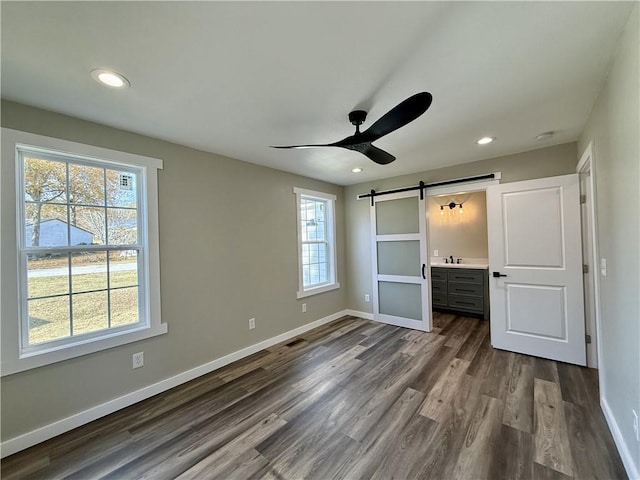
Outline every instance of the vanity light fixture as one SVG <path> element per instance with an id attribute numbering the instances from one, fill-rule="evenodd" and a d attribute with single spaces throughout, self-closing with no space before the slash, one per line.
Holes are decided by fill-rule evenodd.
<path id="1" fill-rule="evenodd" d="M 351 170 L 352 173 L 360 173 L 364 170 L 363 169 L 359 167 L 356 167 Z"/>
<path id="2" fill-rule="evenodd" d="M 91 73 L 92 78 L 101 84 L 108 87 L 118 89 L 122 89 L 130 87 L 130 82 L 122 75 L 114 71 L 106 69 L 93 69 Z"/>
<path id="3" fill-rule="evenodd" d="M 476 141 L 476 143 L 480 145 L 484 145 L 488 144 L 492 142 L 497 138 L 495 137 L 483 137 Z"/>
<path id="4" fill-rule="evenodd" d="M 452 201 L 448 204 L 440 206 L 440 215 L 444 215 L 444 207 L 447 207 L 452 210 L 457 206 L 459 206 L 459 213 L 462 214 L 464 213 L 463 208 L 463 204 L 461 203 L 456 203 Z"/>

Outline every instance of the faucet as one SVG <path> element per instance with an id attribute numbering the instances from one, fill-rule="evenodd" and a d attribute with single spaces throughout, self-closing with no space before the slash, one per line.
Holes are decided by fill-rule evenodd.
<path id="1" fill-rule="evenodd" d="M 448 257 L 450 258 L 451 262 L 449 263 L 453 264 L 454 262 L 453 256 Z"/>

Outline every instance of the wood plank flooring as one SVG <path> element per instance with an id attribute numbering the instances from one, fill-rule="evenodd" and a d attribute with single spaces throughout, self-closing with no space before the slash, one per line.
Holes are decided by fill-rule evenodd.
<path id="1" fill-rule="evenodd" d="M 347 316 L 154 397 L 2 460 L 2 479 L 138 479 L 392 479 L 625 479 L 626 475 L 598 404 L 597 371 L 490 348 L 488 322 L 436 312 L 434 333 L 422 333 Z"/>

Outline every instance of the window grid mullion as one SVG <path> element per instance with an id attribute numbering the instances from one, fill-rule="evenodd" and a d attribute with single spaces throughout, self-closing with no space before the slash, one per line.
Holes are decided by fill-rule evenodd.
<path id="1" fill-rule="evenodd" d="M 73 292 L 72 287 L 73 289 L 72 272 L 72 261 L 71 252 L 68 252 L 67 257 L 68 278 L 69 286 L 69 310 L 70 332 L 70 337 L 73 337 Z"/>
<path id="2" fill-rule="evenodd" d="M 83 294 L 104 292 L 132 288 L 138 288 L 140 284 L 134 284 L 130 285 L 127 285 L 115 287 L 98 289 L 83 291 L 77 294 Z M 67 293 L 60 293 L 62 294 L 57 294 L 41 296 L 32 297 L 28 298 L 29 301 L 64 297 L 70 295 Z"/>
<path id="3" fill-rule="evenodd" d="M 34 254 L 58 253 L 62 254 L 70 252 L 89 252 L 112 251 L 120 251 L 135 250 L 140 251 L 143 249 L 143 245 L 135 244 L 129 245 L 82 245 L 58 247 L 29 247 L 23 248 L 19 251 L 28 255 Z"/>
<path id="4" fill-rule="evenodd" d="M 110 256 L 111 258 L 110 252 L 106 252 L 106 263 L 107 285 L 107 310 L 108 328 L 111 328 L 111 298 L 110 275 Z"/>
<path id="5" fill-rule="evenodd" d="M 107 195 L 106 191 L 107 181 L 106 168 L 103 168 L 103 198 L 104 220 L 104 226 L 105 236 L 104 243 L 105 245 L 109 244 L 109 236 L 108 221 L 107 217 L 108 213 L 107 206 Z"/>
<path id="6" fill-rule="evenodd" d="M 70 169 L 69 162 L 65 162 L 65 197 L 66 215 L 67 237 L 67 246 L 71 245 L 71 224 L 70 189 Z M 72 259 L 71 252 L 67 252 L 68 289 L 69 288 L 68 294 L 69 312 L 69 336 L 73 338 L 73 295 L 72 264 Z"/>
<path id="7" fill-rule="evenodd" d="M 70 179 L 69 170 L 69 163 L 65 163 L 65 197 L 66 215 L 67 237 L 67 245 L 71 245 L 71 227 L 70 222 L 71 218 L 70 203 L 70 194 L 69 183 Z"/>
<path id="8" fill-rule="evenodd" d="M 53 202 L 41 201 L 25 200 L 24 202 L 25 204 L 42 205 L 48 205 L 61 206 L 66 204 L 62 202 Z M 97 208 L 103 206 L 101 205 L 82 203 L 70 202 L 68 203 L 73 203 L 74 206 L 78 207 L 93 208 Z M 117 209 L 136 211 L 138 208 L 123 206 L 117 206 L 111 208 L 119 208 Z"/>

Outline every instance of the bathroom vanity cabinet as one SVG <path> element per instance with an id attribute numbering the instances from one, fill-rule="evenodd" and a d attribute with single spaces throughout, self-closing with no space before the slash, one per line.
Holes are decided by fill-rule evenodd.
<path id="1" fill-rule="evenodd" d="M 432 291 L 432 306 L 436 309 L 458 312 L 467 315 L 478 315 L 485 319 L 489 319 L 488 276 L 488 268 L 461 268 L 431 267 Z"/>

